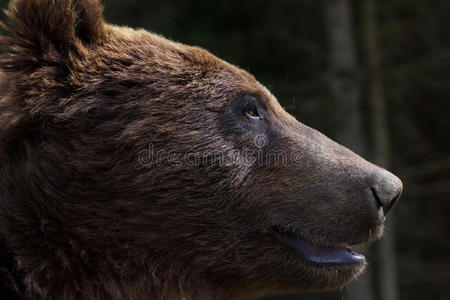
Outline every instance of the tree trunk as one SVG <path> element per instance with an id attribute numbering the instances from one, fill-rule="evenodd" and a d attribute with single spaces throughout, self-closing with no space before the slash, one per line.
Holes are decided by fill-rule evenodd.
<path id="1" fill-rule="evenodd" d="M 389 164 L 389 139 L 386 118 L 385 100 L 380 63 L 381 52 L 378 45 L 377 30 L 377 12 L 375 0 L 365 0 L 363 5 L 364 33 L 366 49 L 366 54 L 370 73 L 369 82 L 369 98 L 372 114 L 371 118 L 372 122 L 371 126 L 373 139 L 372 155 L 375 163 L 383 167 L 388 168 Z M 377 254 L 377 284 L 379 297 L 383 300 L 398 300 L 398 291 L 394 252 L 393 221 L 391 214 L 387 221 L 385 233 L 383 239 L 378 242 L 376 250 Z"/>
<path id="2" fill-rule="evenodd" d="M 329 76 L 328 80 L 330 91 L 334 100 L 336 121 L 336 126 L 335 139 L 339 142 L 356 152 L 362 155 L 367 155 L 363 134 L 363 126 L 361 112 L 361 85 L 359 79 L 359 68 L 356 53 L 356 46 L 352 21 L 351 6 L 349 0 L 324 0 L 325 24 L 328 33 L 329 51 Z M 346 290 L 346 299 L 355 300 L 373 300 L 373 292 L 370 268 L 367 268 L 366 272 L 362 275 L 358 281 L 354 281 Z M 367 249 L 361 249 L 367 254 Z"/>
<path id="3" fill-rule="evenodd" d="M 329 50 L 329 75 L 328 80 L 330 91 L 334 99 L 335 115 L 337 119 L 336 126 L 335 139 L 346 146 L 359 153 L 364 155 L 365 149 L 363 135 L 363 130 L 360 106 L 360 83 L 358 79 L 359 68 L 357 59 L 352 20 L 351 7 L 348 0 L 325 0 L 325 22 L 328 34 Z"/>

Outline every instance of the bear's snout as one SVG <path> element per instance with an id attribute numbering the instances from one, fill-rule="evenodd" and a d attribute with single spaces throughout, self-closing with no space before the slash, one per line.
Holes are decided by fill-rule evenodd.
<path id="1" fill-rule="evenodd" d="M 403 187 L 401 180 L 390 172 L 366 160 L 344 146 L 339 144 L 316 130 L 291 119 L 290 122 L 279 125 L 282 144 L 292 151 L 300 151 L 301 153 L 296 164 L 279 167 L 276 172 L 290 175 L 282 177 L 283 192 L 270 196 L 278 201 L 270 208 L 275 216 L 273 222 L 277 230 L 302 238 L 312 243 L 334 247 L 341 244 L 352 245 L 371 242 L 380 238 L 383 232 L 386 216 L 400 197 Z M 289 119 L 283 113 L 280 118 Z"/>

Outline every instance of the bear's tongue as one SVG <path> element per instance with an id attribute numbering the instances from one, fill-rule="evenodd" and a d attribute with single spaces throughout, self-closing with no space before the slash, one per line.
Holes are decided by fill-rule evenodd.
<path id="1" fill-rule="evenodd" d="M 289 235 L 283 234 L 277 232 L 276 235 L 279 240 L 284 244 L 288 246 L 293 247 L 300 254 L 302 258 L 312 262 L 319 263 L 340 263 L 345 264 L 356 263 L 360 263 L 364 262 L 365 258 L 362 254 L 358 254 L 347 248 L 333 247 L 317 246 L 302 239 L 294 237 Z"/>

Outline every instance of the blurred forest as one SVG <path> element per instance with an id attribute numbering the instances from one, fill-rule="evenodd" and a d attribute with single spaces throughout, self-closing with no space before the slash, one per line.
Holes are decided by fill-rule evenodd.
<path id="1" fill-rule="evenodd" d="M 391 170 L 404 181 L 404 195 L 390 216 L 385 237 L 365 250 L 370 262 L 367 273 L 352 285 L 336 292 L 268 297 L 263 299 L 318 299 L 383 300 L 450 299 L 450 44 L 450 0 L 395 0 L 387 1 L 365 0 L 361 1 L 339 0 L 229 0 L 210 1 L 202 0 L 167 0 L 163 1 L 143 0 L 103 0 L 107 22 L 144 28 L 180 42 L 201 46 L 218 56 L 251 72 L 276 95 L 282 105 L 302 122 L 323 132 L 371 160 Z M 6 6 L 7 0 L 1 0 L 2 7 Z"/>

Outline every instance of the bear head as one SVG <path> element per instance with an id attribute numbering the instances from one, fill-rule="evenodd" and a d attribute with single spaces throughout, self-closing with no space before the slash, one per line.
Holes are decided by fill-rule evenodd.
<path id="1" fill-rule="evenodd" d="M 3 50 L 0 60 L 0 231 L 5 249 L 12 255 L 9 270 L 12 290 L 31 299 L 91 299 L 179 298 L 190 299 L 250 298 L 267 293 L 340 288 L 360 273 L 365 265 L 365 258 L 349 249 L 349 245 L 374 241 L 382 235 L 384 217 L 401 193 L 402 182 L 389 172 L 366 161 L 351 151 L 301 123 L 284 111 L 274 96 L 249 73 L 219 59 L 203 49 L 174 42 L 153 33 L 105 24 L 98 0 L 17 0 L 11 2 L 0 43 Z"/>

